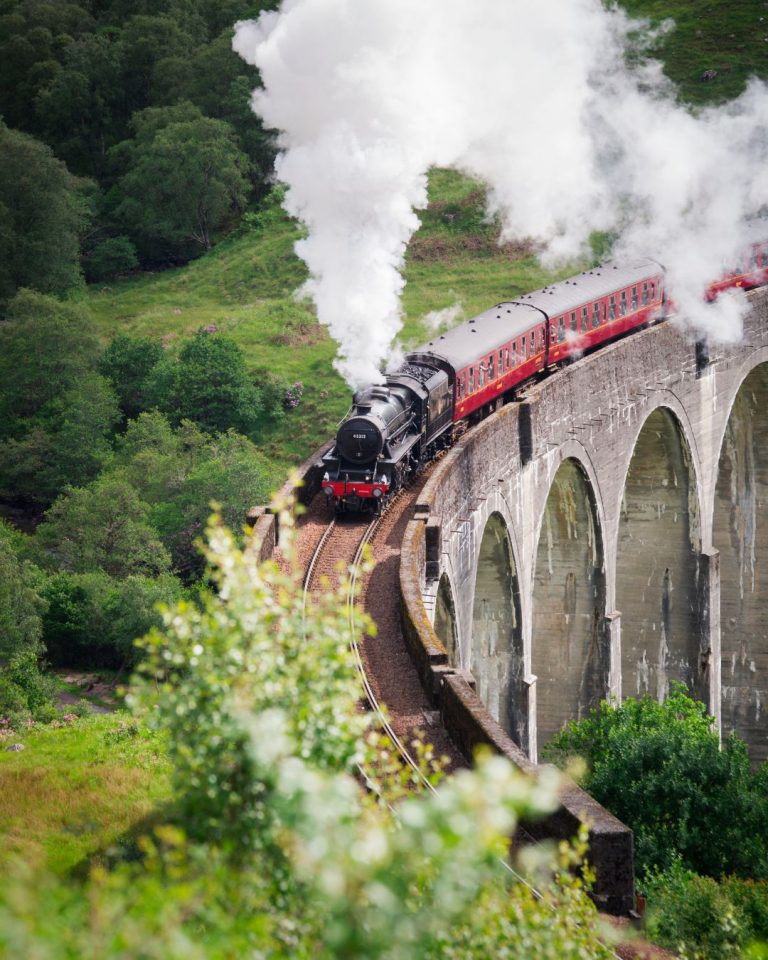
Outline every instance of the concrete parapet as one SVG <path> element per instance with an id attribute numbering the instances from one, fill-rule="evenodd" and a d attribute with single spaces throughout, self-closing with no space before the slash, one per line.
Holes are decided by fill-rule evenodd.
<path id="1" fill-rule="evenodd" d="M 403 634 L 407 648 L 425 691 L 433 704 L 438 704 L 443 679 L 447 672 L 454 672 L 449 666 L 446 650 L 434 631 L 422 601 L 419 570 L 426 563 L 426 526 L 424 520 L 410 521 L 406 529 L 401 553 L 400 582 Z M 404 556 L 408 557 L 407 566 L 402 562 Z"/>
<path id="2" fill-rule="evenodd" d="M 540 820 L 523 824 L 526 833 L 535 840 L 556 839 L 569 840 L 576 836 L 581 824 L 587 824 L 589 831 L 589 861 L 595 872 L 596 880 L 591 895 L 600 909 L 613 914 L 625 915 L 634 909 L 635 903 L 632 831 L 575 784 L 570 778 L 563 776 L 559 793 L 560 805 L 557 810 Z M 440 706 L 443 720 L 454 741 L 469 760 L 479 747 L 485 745 L 506 758 L 524 773 L 535 776 L 539 770 L 491 717 L 478 695 L 460 674 L 445 675 Z"/>
<path id="3" fill-rule="evenodd" d="M 297 502 L 305 506 L 309 504 L 320 490 L 323 470 L 320 462 L 322 457 L 332 446 L 333 441 L 328 441 L 320 448 L 295 471 L 301 482 L 299 487 L 295 488 L 293 480 L 288 479 L 277 492 L 277 501 L 285 501 L 295 494 Z M 277 519 L 269 506 L 254 506 L 249 510 L 246 518 L 248 526 L 252 527 L 251 546 L 256 551 L 260 562 L 270 558 L 277 544 L 279 535 Z"/>

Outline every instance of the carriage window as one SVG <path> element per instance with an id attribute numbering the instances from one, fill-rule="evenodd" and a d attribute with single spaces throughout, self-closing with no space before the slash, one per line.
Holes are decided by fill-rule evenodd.
<path id="1" fill-rule="evenodd" d="M 485 383 L 485 368 L 482 362 L 478 368 L 478 388 L 482 388 Z"/>
<path id="2" fill-rule="evenodd" d="M 488 378 L 489 382 L 493 380 L 495 376 L 494 363 L 494 357 L 495 356 L 491 355 L 488 360 Z"/>
<path id="3" fill-rule="evenodd" d="M 581 323 L 582 331 L 585 332 L 589 329 L 588 306 L 583 306 L 581 310 Z"/>
<path id="4" fill-rule="evenodd" d="M 649 298 L 648 283 L 644 281 L 643 285 L 642 298 L 642 305 L 647 306 L 649 302 Z"/>
<path id="5" fill-rule="evenodd" d="M 529 357 L 533 357 L 536 351 L 535 342 L 535 331 L 530 332 L 530 338 Z"/>
<path id="6" fill-rule="evenodd" d="M 504 364 L 506 369 L 510 369 L 510 352 L 508 348 L 505 351 L 505 362 Z M 516 365 L 515 364 L 514 353 L 514 344 L 513 346 L 513 353 L 512 366 Z"/>
<path id="7" fill-rule="evenodd" d="M 570 315 L 570 328 L 571 332 L 576 333 L 577 331 L 577 322 L 576 313 L 572 312 Z"/>
<path id="8" fill-rule="evenodd" d="M 565 317 L 561 317 L 558 321 L 558 339 L 561 343 L 565 338 Z"/>
<path id="9" fill-rule="evenodd" d="M 632 288 L 631 307 L 633 311 L 637 310 L 638 306 L 638 290 L 636 286 Z"/>
<path id="10" fill-rule="evenodd" d="M 469 390 L 470 394 L 474 392 L 475 386 L 474 388 L 475 379 L 474 372 L 474 368 L 471 368 L 469 372 Z"/>
<path id="11" fill-rule="evenodd" d="M 621 291 L 620 298 L 620 316 L 624 317 L 627 313 L 627 296 L 626 291 Z"/>
<path id="12" fill-rule="evenodd" d="M 651 300 L 655 300 L 656 296 L 656 286 L 655 282 L 651 282 L 650 289 Z"/>
<path id="13" fill-rule="evenodd" d="M 520 361 L 525 360 L 526 356 L 526 338 L 522 337 L 520 341 Z"/>
<path id="14" fill-rule="evenodd" d="M 593 303 L 592 318 L 592 327 L 597 328 L 600 323 L 600 306 L 598 302 Z"/>
<path id="15" fill-rule="evenodd" d="M 751 251 L 750 262 L 750 267 L 755 270 L 758 266 L 758 247 L 753 247 Z"/>
<path id="16" fill-rule="evenodd" d="M 614 320 L 616 316 L 616 311 L 615 296 L 611 296 L 609 299 L 609 303 L 608 320 Z"/>
<path id="17" fill-rule="evenodd" d="M 499 350 L 498 357 L 498 372 L 500 376 L 504 370 L 504 361 L 503 354 L 502 350 Z"/>

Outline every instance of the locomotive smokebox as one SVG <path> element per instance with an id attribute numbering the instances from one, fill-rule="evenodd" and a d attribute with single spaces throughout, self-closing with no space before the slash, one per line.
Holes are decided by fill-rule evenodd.
<path id="1" fill-rule="evenodd" d="M 374 418 L 365 416 L 355 416 L 344 422 L 338 430 L 336 441 L 338 451 L 345 460 L 353 464 L 367 464 L 375 461 L 383 449 L 384 441 L 381 426 Z"/>

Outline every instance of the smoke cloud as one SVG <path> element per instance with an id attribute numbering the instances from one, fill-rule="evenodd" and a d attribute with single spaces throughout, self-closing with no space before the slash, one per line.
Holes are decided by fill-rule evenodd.
<path id="1" fill-rule="evenodd" d="M 489 186 L 489 213 L 500 216 L 504 241 L 533 236 L 546 244 L 546 257 L 552 261 L 581 255 L 591 230 L 619 231 L 618 256 L 652 256 L 666 265 L 671 291 L 683 317 L 720 340 L 739 337 L 741 304 L 727 297 L 712 307 L 702 306 L 702 289 L 745 244 L 745 222 L 768 203 L 768 87 L 754 80 L 737 102 L 693 115 L 675 103 L 673 91 L 654 61 L 630 70 L 624 57 L 638 26 L 617 10 L 606 11 L 597 0 L 333 0 L 284 0 L 280 10 L 237 25 L 233 48 L 260 70 L 264 88 L 254 92 L 253 107 L 268 125 L 282 131 L 276 177 L 287 184 L 286 208 L 308 227 L 296 249 L 311 273 L 306 290 L 339 345 L 338 369 L 353 387 L 376 380 L 401 324 L 402 267 L 407 244 L 419 222 L 415 211 L 426 206 L 427 172 L 431 166 L 455 167 L 481 179 Z"/>
<path id="2" fill-rule="evenodd" d="M 431 311 L 422 318 L 422 322 L 431 333 L 443 332 L 452 328 L 465 320 L 465 313 L 462 304 L 458 302 L 450 306 L 441 310 Z"/>

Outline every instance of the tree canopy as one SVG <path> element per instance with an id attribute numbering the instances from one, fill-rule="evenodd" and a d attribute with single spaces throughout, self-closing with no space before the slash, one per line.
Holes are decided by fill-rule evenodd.
<path id="1" fill-rule="evenodd" d="M 36 532 L 36 549 L 42 562 L 70 572 L 84 572 L 100 570 L 113 577 L 122 578 L 132 575 L 156 575 L 167 571 L 170 566 L 170 556 L 148 521 L 149 507 L 141 501 L 133 487 L 118 478 L 105 478 L 86 488 L 72 488 L 56 500 Z"/>
<path id="2" fill-rule="evenodd" d="M 27 562 L 21 560 L 14 549 L 14 535 L 0 520 L 0 665 L 6 664 L 16 654 L 26 651 L 39 652 L 42 638 L 42 623 L 41 616 L 46 606 L 37 589 L 40 579 Z"/>
<path id="3" fill-rule="evenodd" d="M 118 182 L 114 193 L 121 198 L 115 208 L 115 216 L 140 243 L 147 256 L 189 256 L 190 244 L 209 250 L 214 236 L 230 215 L 244 207 L 249 187 L 247 178 L 249 162 L 237 143 L 234 130 L 227 122 L 206 117 L 189 102 L 170 107 L 152 107 L 134 116 L 135 139 L 118 147 L 121 162 L 127 166 L 127 171 Z"/>
<path id="4" fill-rule="evenodd" d="M 587 762 L 583 785 L 592 796 L 634 830 L 637 870 L 666 869 L 677 861 L 690 870 L 717 877 L 733 872 L 751 878 L 768 878 L 768 765 L 753 774 L 744 742 L 732 735 L 720 748 L 719 738 L 703 704 L 692 700 L 679 683 L 663 704 L 651 698 L 627 699 L 617 706 L 604 702 L 581 721 L 573 721 L 545 747 L 545 755 L 563 762 L 576 755 Z"/>
<path id="5" fill-rule="evenodd" d="M 175 430 L 164 415 L 156 411 L 142 414 L 129 424 L 119 443 L 111 468 L 113 473 L 130 483 L 143 501 L 149 505 L 151 522 L 172 556 L 174 572 L 188 580 L 202 573 L 204 561 L 196 545 L 210 514 L 210 503 L 215 501 L 227 523 L 235 530 L 242 530 L 248 509 L 256 503 L 267 501 L 277 480 L 267 462 L 250 440 L 232 431 L 215 435 L 206 434 L 194 423 L 186 420 Z"/>
<path id="6" fill-rule="evenodd" d="M 51 149 L 30 136 L 10 129 L 0 119 L 0 317 L 9 301 L 19 288 L 26 287 L 45 293 L 63 294 L 81 283 L 79 260 L 80 238 L 89 216 L 83 184 L 70 174 L 65 165 L 53 155 Z"/>
<path id="7" fill-rule="evenodd" d="M 101 350 L 89 312 L 79 304 L 66 304 L 52 297 L 26 290 L 18 293 L 8 307 L 6 321 L 0 325 L 0 436 L 18 432 L 17 422 L 33 418 L 48 403 L 81 381 L 84 375 L 94 370 Z"/>
<path id="8" fill-rule="evenodd" d="M 204 430 L 221 431 L 233 428 L 243 433 L 249 433 L 255 428 L 262 410 L 262 402 L 260 392 L 249 376 L 243 351 L 233 339 L 223 334 L 207 332 L 203 330 L 184 342 L 176 359 L 170 357 L 159 372 L 156 387 L 156 406 L 177 424 L 186 419 L 196 421 Z"/>
<path id="9" fill-rule="evenodd" d="M 234 23 L 276 6 L 276 0 L 227 0 L 222 5 L 205 0 L 122 0 L 104 3 L 35 3 L 28 0 L 6 0 L 0 7 L 0 115 L 13 130 L 14 140 L 0 139 L 7 161 L 0 165 L 0 179 L 19 191 L 27 210 L 8 204 L 0 181 L 0 298 L 10 296 L 19 285 L 51 292 L 67 288 L 78 279 L 78 243 L 69 226 L 74 214 L 76 236 L 84 208 L 70 209 L 65 196 L 80 183 L 67 173 L 63 163 L 77 176 L 95 178 L 100 190 L 85 189 L 95 222 L 84 241 L 89 279 L 109 277 L 110 261 L 120 270 L 130 267 L 137 248 L 146 262 L 187 259 L 209 248 L 221 230 L 234 223 L 248 196 L 266 193 L 275 154 L 275 139 L 250 109 L 250 94 L 259 81 L 258 72 L 231 50 Z M 144 143 L 136 125 L 147 109 L 163 110 L 182 103 L 196 112 L 187 119 L 187 128 L 168 131 L 151 144 Z M 37 247 L 48 242 L 50 259 L 36 247 L 16 252 L 18 230 L 13 221 L 23 218 L 48 222 L 48 237 L 42 230 Z M 147 186 L 156 209 L 150 215 L 141 209 L 141 192 Z M 153 179 L 157 174 L 169 179 L 168 195 Z M 58 180 L 48 168 L 54 160 L 50 150 L 58 157 Z M 184 176 L 190 185 L 190 196 L 185 196 L 178 183 Z M 122 237 L 120 246 L 100 246 Z M 52 182 L 43 190 L 44 174 Z"/>

